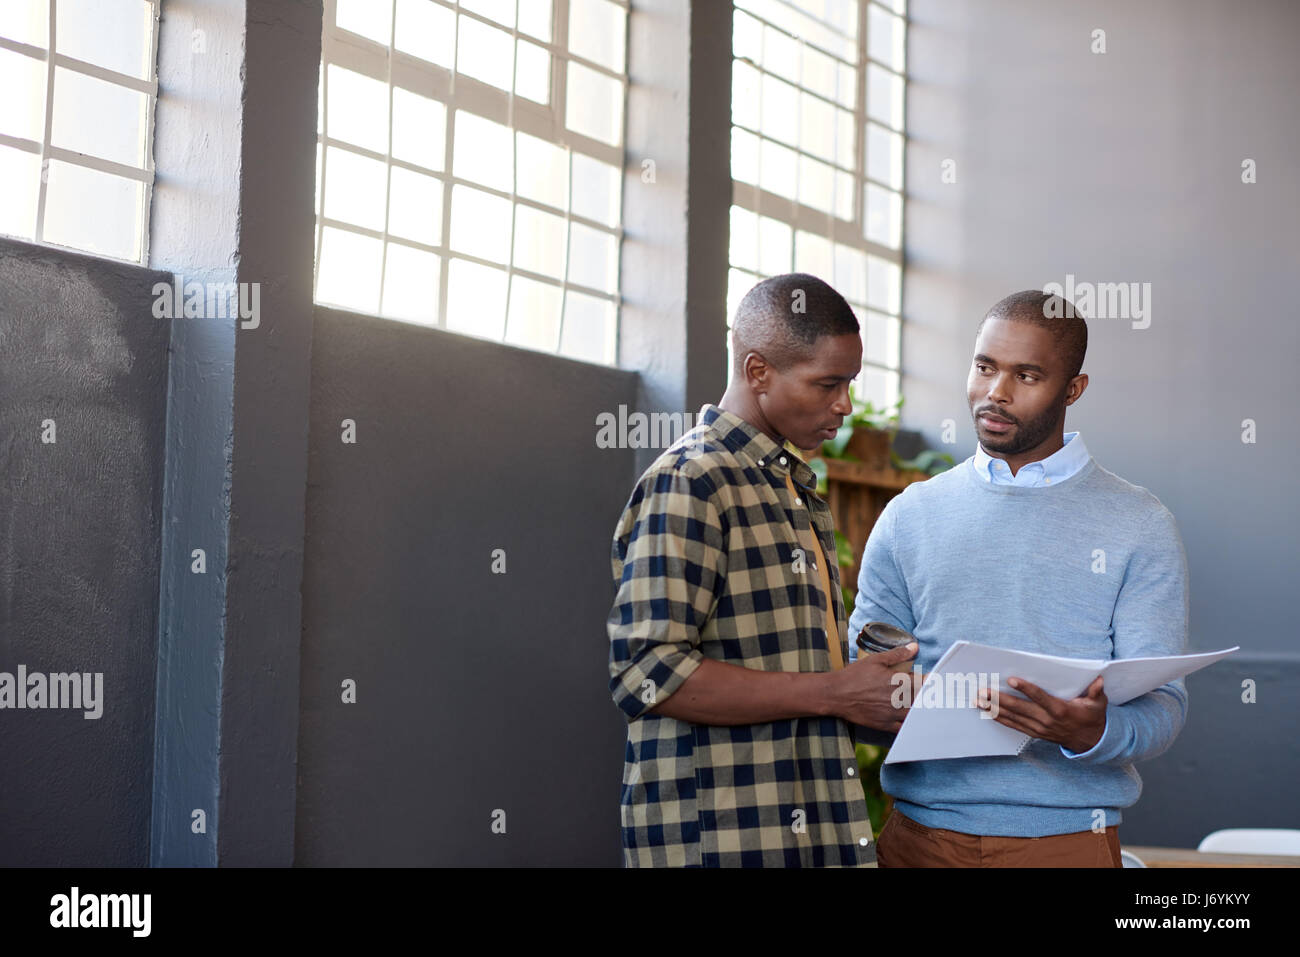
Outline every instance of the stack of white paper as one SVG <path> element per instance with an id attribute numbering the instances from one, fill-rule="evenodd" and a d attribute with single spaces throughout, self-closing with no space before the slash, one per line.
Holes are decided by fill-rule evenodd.
<path id="1" fill-rule="evenodd" d="M 1238 650 L 1239 646 L 1220 651 L 1178 656 L 1119 659 L 1077 659 L 992 647 L 959 640 L 948 649 L 927 677 L 889 751 L 885 763 L 978 756 L 1019 754 L 1033 738 L 995 721 L 975 705 L 976 692 L 997 686 L 999 696 L 1026 697 L 1007 686 L 1006 678 L 1023 678 L 1056 697 L 1073 698 L 1081 694 L 1100 675 L 1104 676 L 1104 691 L 1110 704 L 1122 704 L 1163 685 L 1209 665 Z"/>

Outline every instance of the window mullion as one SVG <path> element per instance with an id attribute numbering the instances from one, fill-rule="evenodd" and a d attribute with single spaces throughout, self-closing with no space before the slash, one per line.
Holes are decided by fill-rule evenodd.
<path id="1" fill-rule="evenodd" d="M 511 31 L 511 77 L 507 103 L 507 116 L 505 126 L 509 129 L 511 150 L 510 203 L 510 227 L 506 255 L 506 277 L 504 311 L 502 326 L 503 340 L 508 336 L 510 325 L 510 305 L 514 275 L 514 244 L 518 207 L 516 200 L 518 173 L 518 142 L 514 109 L 516 98 L 514 89 L 518 82 L 519 38 L 518 24 L 520 0 L 515 0 L 515 13 Z"/>
<path id="2" fill-rule="evenodd" d="M 388 110 L 387 141 L 385 156 L 384 224 L 382 236 L 379 285 L 378 310 L 380 315 L 384 315 L 384 293 L 386 282 L 386 277 L 391 201 L 393 113 L 394 88 L 392 82 L 392 53 L 395 48 L 396 8 L 396 0 L 390 0 L 390 31 L 386 79 Z"/>
<path id="3" fill-rule="evenodd" d="M 855 153 L 853 224 L 865 235 L 865 190 L 864 181 L 867 167 L 866 154 L 866 130 L 867 60 L 869 19 L 868 0 L 858 0 L 858 63 L 856 71 L 855 112 L 855 141 L 857 145 Z"/>
<path id="4" fill-rule="evenodd" d="M 55 67 L 54 54 L 57 37 L 57 0 L 49 0 L 49 19 L 46 55 L 47 77 L 40 174 L 40 184 L 38 189 L 37 218 L 34 238 L 36 242 L 43 242 L 45 214 L 52 133 L 54 85 Z"/>
<path id="5" fill-rule="evenodd" d="M 569 0 L 554 0 L 552 16 L 552 40 L 558 49 L 565 51 L 564 61 L 552 60 L 553 84 L 553 105 L 556 127 L 555 140 L 567 140 L 567 97 Z M 555 352 L 560 352 L 562 347 L 570 286 L 569 280 L 572 221 L 571 214 L 573 203 L 573 150 L 568 146 L 566 164 L 566 198 L 564 216 L 564 264 L 561 291 L 559 321 L 556 335 Z M 626 130 L 626 115 L 623 122 Z"/>
<path id="6" fill-rule="evenodd" d="M 458 67 L 460 52 L 460 38 L 459 21 L 454 19 L 452 62 L 448 93 L 444 114 L 444 154 L 442 184 L 443 195 L 440 240 L 447 253 L 439 259 L 439 290 L 437 324 L 441 328 L 447 328 L 447 306 L 451 260 L 451 229 L 453 161 L 454 155 L 454 121 L 457 103 Z"/>
<path id="7" fill-rule="evenodd" d="M 141 190 L 143 206 L 139 211 L 141 225 L 139 245 L 139 256 L 142 263 L 148 263 L 150 234 L 150 215 L 155 166 L 153 149 L 157 102 L 158 72 L 157 68 L 161 10 L 160 5 L 161 0 L 151 0 L 151 34 L 149 43 L 150 83 L 152 90 L 146 102 L 144 158 L 144 167 L 150 175 Z"/>

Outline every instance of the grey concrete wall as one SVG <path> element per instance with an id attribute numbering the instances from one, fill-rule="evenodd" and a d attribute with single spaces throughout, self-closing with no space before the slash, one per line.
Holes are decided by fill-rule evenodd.
<path id="1" fill-rule="evenodd" d="M 318 309 L 314 337 L 304 580 L 296 865 L 618 865 L 618 801 L 625 727 L 609 697 L 603 622 L 614 594 L 608 560 L 612 530 L 632 488 L 635 450 L 597 448 L 595 414 L 635 402 L 636 375 L 410 324 Z M 505 810 L 505 834 L 492 833 L 493 811 Z M 356 703 L 342 703 L 342 683 L 356 682 Z M 344 419 L 355 421 L 356 443 L 342 441 Z M 505 574 L 493 573 L 493 550 L 504 550 Z"/>
<path id="2" fill-rule="evenodd" d="M 1066 418 L 1102 465 L 1157 494 L 1177 517 L 1190 560 L 1192 650 L 1243 645 L 1242 659 L 1189 678 L 1189 724 L 1170 752 L 1140 767 L 1145 793 L 1121 825 L 1125 842 L 1193 845 L 1212 829 L 1230 826 L 1300 826 L 1300 759 L 1294 705 L 1300 681 L 1292 596 L 1300 551 L 1300 521 L 1293 490 L 1300 450 L 1292 382 L 1300 338 L 1289 280 L 1300 265 L 1294 210 L 1300 205 L 1300 131 L 1293 100 L 1300 83 L 1300 7 L 1282 0 L 1032 3 L 914 0 L 910 3 L 904 360 L 904 423 L 938 445 L 944 419 L 957 422 L 956 458 L 975 450 L 964 388 L 977 321 L 993 302 L 1013 291 L 1066 280 L 1151 283 L 1151 326 L 1137 330 L 1129 320 L 1095 318 L 1089 324 L 1088 391 Z M 1241 163 L 1249 157 L 1257 163 L 1258 182 L 1243 185 Z M 1241 703 L 1244 679 L 1257 681 L 1258 704 Z M 1257 443 L 1242 444 L 1242 420 L 1257 421 Z M 1089 52 L 1096 28 L 1106 31 L 1106 54 Z M 942 163 L 954 159 L 957 182 L 942 182 Z"/>
<path id="3" fill-rule="evenodd" d="M 0 671 L 103 673 L 102 716 L 88 720 L 82 710 L 5 710 L 0 713 L 0 866 L 140 866 L 148 864 L 158 580 L 169 324 L 152 316 L 152 284 L 167 277 L 142 268 L 0 238 Z M 43 421 L 54 420 L 54 443 L 42 442 Z"/>

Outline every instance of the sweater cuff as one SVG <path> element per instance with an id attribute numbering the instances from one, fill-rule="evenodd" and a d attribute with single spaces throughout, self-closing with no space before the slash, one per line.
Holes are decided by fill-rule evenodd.
<path id="1" fill-rule="evenodd" d="M 1059 746 L 1062 754 L 1068 759 L 1091 763 L 1106 761 L 1114 753 L 1117 739 L 1124 737 L 1123 721 L 1117 710 L 1118 705 L 1108 704 L 1106 715 L 1106 724 L 1102 735 L 1092 748 L 1084 752 L 1075 752 L 1063 746 Z"/>

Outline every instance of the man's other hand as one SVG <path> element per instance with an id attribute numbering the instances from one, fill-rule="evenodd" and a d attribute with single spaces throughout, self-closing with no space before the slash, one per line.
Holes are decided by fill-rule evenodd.
<path id="1" fill-rule="evenodd" d="M 841 670 L 832 673 L 831 712 L 851 723 L 887 732 L 898 732 L 920 686 L 917 674 L 893 672 L 893 666 L 913 658 L 919 647 L 913 642 L 887 652 L 860 656 Z M 914 683 L 912 688 L 905 687 L 908 682 Z"/>

